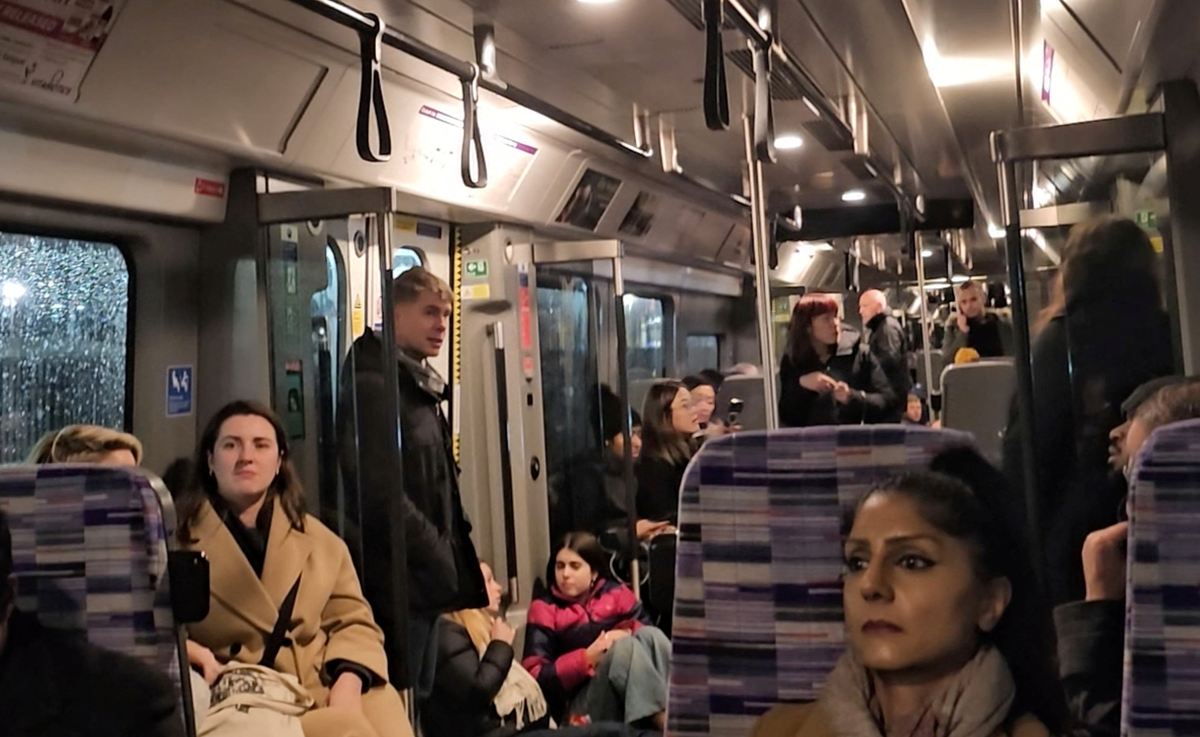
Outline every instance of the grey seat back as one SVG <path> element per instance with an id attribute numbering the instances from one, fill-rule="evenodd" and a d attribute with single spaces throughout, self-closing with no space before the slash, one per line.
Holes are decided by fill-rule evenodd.
<path id="1" fill-rule="evenodd" d="M 766 412 L 763 377 L 738 377 L 727 378 L 723 383 L 717 397 L 714 413 L 714 417 L 724 422 L 728 418 L 731 400 L 740 399 L 743 403 L 743 408 L 736 422 L 745 430 L 766 430 Z"/>
<path id="2" fill-rule="evenodd" d="M 1009 409 L 1015 385 L 1015 367 L 1012 359 L 990 359 L 974 363 L 949 366 L 943 371 L 941 384 L 943 401 L 942 424 L 944 428 L 964 431 L 974 435 L 979 450 L 993 463 L 1000 464 L 1002 457 L 1003 434 L 1007 425 Z"/>

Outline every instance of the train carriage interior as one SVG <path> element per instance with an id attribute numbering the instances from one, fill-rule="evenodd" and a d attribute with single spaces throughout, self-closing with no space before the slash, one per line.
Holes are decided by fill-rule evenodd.
<path id="1" fill-rule="evenodd" d="M 661 382 L 707 374 L 713 402 L 704 423 L 733 433 L 711 452 L 782 430 L 783 375 L 798 307 L 813 293 L 833 296 L 849 350 L 870 352 L 859 297 L 878 289 L 903 333 L 914 423 L 969 433 L 982 454 L 1008 476 L 1032 534 L 1041 537 L 1065 479 L 1048 470 L 1040 442 L 1057 427 L 1089 428 L 1064 453 L 1081 457 L 1107 443 L 1127 396 L 1089 383 L 1107 364 L 1148 365 L 1146 335 L 1159 335 L 1165 374 L 1193 376 L 1200 364 L 1200 106 L 1196 4 L 1180 0 L 10 0 L 0 0 L 0 463 L 23 464 L 45 433 L 79 423 L 128 432 L 140 439 L 139 465 L 155 475 L 194 453 L 209 418 L 233 399 L 262 401 L 280 417 L 309 511 L 348 543 L 356 567 L 382 565 L 396 584 L 381 596 L 405 609 L 405 517 L 399 501 L 387 501 L 389 561 L 367 561 L 372 510 L 343 470 L 347 443 L 365 448 L 349 412 L 380 417 L 389 452 L 357 462 L 381 466 L 405 495 L 400 396 L 392 387 L 378 406 L 357 405 L 352 344 L 370 330 L 396 358 L 393 278 L 420 266 L 452 287 L 448 332 L 428 364 L 447 387 L 439 400 L 474 547 L 499 580 L 519 662 L 532 606 L 553 588 L 558 540 L 571 531 L 603 532 L 603 458 L 634 479 L 634 451 L 609 456 L 606 444 L 632 445 Z M 1104 217 L 1133 221 L 1151 244 L 1162 331 L 1078 305 L 1130 303 L 1125 281 L 1084 299 L 1063 279 L 1075 229 Z M 694 589 L 675 589 L 675 540 L 685 546 L 689 527 L 668 527 L 671 549 L 636 544 L 639 497 L 629 488 L 613 534 L 603 535 L 608 571 L 646 603 L 662 630 L 694 638 Z M 672 681 L 667 734 L 741 734 L 773 704 L 747 703 L 728 724 L 681 700 Z M 982 311 L 1008 326 L 996 354 L 950 347 L 972 285 Z M 1067 325 L 1062 352 L 1046 358 L 1038 343 L 1057 313 Z M 1045 376 L 1063 374 L 1063 416 L 1043 408 Z M 383 632 L 389 657 L 408 663 L 401 618 L 396 632 Z M 1057 577 L 1038 542 L 1039 582 L 1052 587 Z M 414 720 L 420 698 L 405 692 Z"/>

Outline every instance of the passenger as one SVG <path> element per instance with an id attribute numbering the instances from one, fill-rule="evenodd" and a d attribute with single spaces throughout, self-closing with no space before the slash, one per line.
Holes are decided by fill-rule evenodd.
<path id="1" fill-rule="evenodd" d="M 899 422 L 906 409 L 908 395 L 913 383 L 909 367 L 909 349 L 904 329 L 898 321 L 888 313 L 887 298 L 881 290 L 871 289 L 862 293 L 859 299 L 859 312 L 865 330 L 861 343 L 862 348 L 870 352 L 883 370 L 896 400 L 894 416 L 887 421 Z"/>
<path id="2" fill-rule="evenodd" d="M 1129 430 L 1137 410 L 1149 399 L 1154 396 L 1163 388 L 1196 381 L 1195 377 L 1185 377 L 1174 375 L 1151 380 L 1138 387 L 1121 405 L 1121 411 L 1124 422 L 1111 431 L 1109 437 L 1109 466 L 1113 472 L 1125 475 L 1135 454 L 1130 452 L 1128 445 Z"/>
<path id="3" fill-rule="evenodd" d="M 815 703 L 778 706 L 763 716 L 752 733 L 757 737 L 798 737 L 912 735 L 1043 737 L 1062 734 L 1069 716 L 1052 666 L 1053 640 L 1049 612 L 1040 601 L 1038 585 L 1000 474 L 972 450 L 956 449 L 941 454 L 927 471 L 907 473 L 881 484 L 859 501 L 844 539 L 845 566 L 843 596 L 847 648 Z"/>
<path id="4" fill-rule="evenodd" d="M 211 609 L 205 620 L 189 627 L 188 657 L 213 688 L 214 709 L 243 683 L 224 687 L 218 680 L 226 663 L 260 664 L 297 679 L 303 695 L 310 696 L 316 705 L 300 718 L 305 737 L 398 737 L 412 735 L 399 695 L 388 683 L 383 637 L 364 598 L 346 544 L 305 509 L 304 495 L 293 468 L 284 427 L 268 407 L 240 400 L 225 406 L 208 422 L 196 450 L 192 483 L 178 501 L 180 543 L 205 554 L 211 563 Z M 217 718 L 236 718 L 237 709 L 225 709 L 205 717 L 206 731 Z M 281 618 L 288 623 L 279 640 L 271 635 Z M 268 657 L 269 640 L 276 640 L 278 657 Z"/>
<path id="5" fill-rule="evenodd" d="M 838 314 L 838 304 L 831 295 L 815 293 L 803 296 L 793 310 L 789 326 L 786 352 L 781 364 L 779 410 L 780 422 L 789 428 L 820 425 L 876 423 L 895 418 L 892 390 L 882 369 L 870 352 L 857 350 L 853 342 L 844 339 Z"/>
<path id="6" fill-rule="evenodd" d="M 623 553 L 628 550 L 628 500 L 625 483 L 625 476 L 623 403 L 611 390 L 601 386 L 600 426 L 605 445 L 603 473 L 605 509 L 603 516 L 604 524 L 600 532 L 605 538 L 611 538 L 611 546 Z M 647 540 L 670 528 L 670 521 L 655 521 L 643 518 L 637 520 L 636 525 L 639 540 Z M 632 455 L 635 460 L 640 459 L 643 447 L 641 415 L 632 411 L 632 428 L 631 437 Z"/>
<path id="7" fill-rule="evenodd" d="M 649 724 L 661 731 L 664 727 L 671 645 L 663 633 L 651 625 L 640 604 L 629 588 L 603 578 L 604 554 L 594 536 L 587 533 L 569 533 L 555 551 L 553 588 L 530 606 L 523 666 L 534 676 L 551 702 L 564 705 L 570 723 L 623 722 L 630 725 Z"/>
<path id="8" fill-rule="evenodd" d="M 66 426 L 59 430 L 49 432 L 41 437 L 29 454 L 27 462 L 33 464 L 66 463 L 84 463 L 111 466 L 135 467 L 140 465 L 143 455 L 143 445 L 134 435 L 104 427 L 92 425 L 75 424 Z"/>
<path id="9" fill-rule="evenodd" d="M 962 347 L 955 353 L 953 363 L 955 365 L 961 365 L 980 362 L 982 359 L 981 355 L 974 348 L 968 347 Z"/>
<path id="10" fill-rule="evenodd" d="M 691 396 L 692 404 L 699 430 L 697 440 L 703 440 L 728 434 L 728 429 L 719 418 L 714 418 L 718 388 L 713 382 L 704 376 L 694 375 L 683 378 L 682 382 L 688 389 Z"/>
<path id="11" fill-rule="evenodd" d="M 438 625 L 438 664 L 433 692 L 423 705 L 421 718 L 425 734 L 470 737 L 505 737 L 547 726 L 549 721 L 548 708 L 542 691 L 536 680 L 515 660 L 512 645 L 517 632 L 501 617 L 501 586 L 495 579 L 490 566 L 481 562 L 481 566 L 490 599 L 486 608 L 465 610 L 444 615 Z"/>
<path id="12" fill-rule="evenodd" d="M 930 424 L 929 410 L 925 400 L 925 389 L 919 384 L 915 384 L 907 395 L 906 409 L 903 423 L 927 426 Z"/>
<path id="13" fill-rule="evenodd" d="M 16 609 L 17 578 L 15 574 L 11 531 L 4 511 L 0 509 L 0 734 L 16 737 L 60 737 L 66 735 L 94 735 L 98 737 L 181 737 L 185 734 L 183 720 L 178 713 L 175 689 L 168 678 L 134 657 L 98 648 L 81 639 L 41 626 L 36 617 Z"/>
<path id="14" fill-rule="evenodd" d="M 1054 611 L 1057 630 L 1060 673 L 1072 712 L 1076 718 L 1088 725 L 1094 735 L 1117 735 L 1120 730 L 1125 624 L 1126 567 L 1128 522 L 1122 521 L 1109 527 L 1090 533 L 1083 544 L 1081 559 L 1085 582 L 1085 592 L 1082 600 L 1060 605 Z M 1136 408 L 1120 451 L 1129 459 L 1121 467 L 1127 474 L 1139 452 L 1154 430 L 1166 424 L 1200 417 L 1200 380 L 1164 385 Z"/>
<path id="15" fill-rule="evenodd" d="M 715 369 L 704 369 L 696 375 L 705 380 L 714 387 L 714 390 L 719 393 L 726 377 L 719 371 Z"/>
<path id="16" fill-rule="evenodd" d="M 1144 231 L 1131 221 L 1103 218 L 1074 228 L 1066 245 L 1053 298 L 1037 322 L 1033 347 L 1034 467 L 1049 589 L 1054 604 L 1078 600 L 1084 596 L 1084 578 L 1078 554 L 1088 533 L 1115 524 L 1120 499 L 1125 495 L 1125 485 L 1111 477 L 1108 470 L 1109 434 L 1121 423 L 1120 406 L 1137 387 L 1152 379 L 1174 373 L 1169 321 L 1162 307 L 1157 277 L 1158 259 Z M 1023 488 L 1021 433 L 1014 401 L 1004 439 L 1004 467 L 1015 489 Z"/>
<path id="17" fill-rule="evenodd" d="M 699 429 L 687 387 L 681 382 L 670 380 L 654 384 L 647 394 L 644 405 L 643 449 L 637 465 L 637 512 L 640 518 L 676 525 L 678 517 L 679 493 L 684 473 L 694 451 L 692 438 Z"/>
<path id="18" fill-rule="evenodd" d="M 966 347 L 973 348 L 983 359 L 1014 355 L 1014 343 L 1011 319 L 1007 314 L 987 309 L 985 305 L 985 291 L 982 282 L 968 281 L 955 288 L 957 311 L 952 313 L 945 325 L 942 353 L 946 363 L 952 363 L 960 349 Z"/>
<path id="19" fill-rule="evenodd" d="M 384 460 L 395 451 L 394 420 L 370 409 L 384 406 L 384 347 L 379 336 L 368 329 L 354 344 L 343 375 L 340 445 L 346 486 L 361 493 L 364 590 L 387 637 L 395 682 L 404 679 L 423 697 L 432 689 L 437 656 L 435 629 L 441 613 L 485 607 L 487 596 L 459 493 L 458 470 L 442 405 L 449 397 L 449 387 L 426 361 L 438 355 L 445 340 L 453 293 L 440 278 L 418 266 L 393 279 L 394 321 L 398 366 L 404 495 L 399 496 L 404 512 L 408 580 L 391 578 L 387 564 L 391 548 L 390 504 L 399 484 Z M 391 592 L 398 586 L 407 586 L 408 608 L 407 652 L 404 648 L 405 635 L 397 631 L 399 614 L 393 611 Z M 409 673 L 397 672 L 406 651 Z"/>

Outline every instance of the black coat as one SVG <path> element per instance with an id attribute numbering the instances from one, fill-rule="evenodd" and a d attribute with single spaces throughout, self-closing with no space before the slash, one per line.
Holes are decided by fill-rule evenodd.
<path id="1" fill-rule="evenodd" d="M 133 657 L 95 647 L 73 636 L 44 628 L 31 616 L 14 611 L 6 647 L 0 659 L 0 736 L 9 737 L 182 737 L 185 732 L 174 688 L 169 679 Z"/>
<path id="2" fill-rule="evenodd" d="M 908 344 L 902 327 L 898 321 L 884 313 L 880 313 L 867 323 L 866 327 L 868 332 L 867 341 L 871 353 L 882 369 L 892 390 L 895 411 L 892 416 L 886 418 L 886 422 L 900 422 L 906 408 L 908 394 L 912 387 L 912 376 L 909 369 L 909 357 Z"/>
<path id="3" fill-rule="evenodd" d="M 507 737 L 518 732 L 513 724 L 503 724 L 492 703 L 505 681 L 514 657 L 513 647 L 500 641 L 491 641 L 481 658 L 464 627 L 455 622 L 440 617 L 437 629 L 438 656 L 434 686 L 429 698 L 421 703 L 421 718 L 425 734 L 464 737 Z"/>
<path id="4" fill-rule="evenodd" d="M 1079 601 L 1059 606 L 1054 610 L 1060 675 L 1072 716 L 1086 726 L 1094 737 L 1114 737 L 1120 732 L 1120 724 L 1123 678 L 1125 601 Z"/>
<path id="5" fill-rule="evenodd" d="M 1088 533 L 1116 523 L 1120 502 L 1126 492 L 1124 483 L 1111 474 L 1107 462 L 1110 431 L 1122 422 L 1120 405 L 1142 383 L 1174 372 L 1168 318 L 1156 306 L 1139 310 L 1118 302 L 1072 306 L 1069 320 L 1065 311 L 1050 321 L 1032 345 L 1035 432 L 1034 448 L 1039 520 L 1049 587 L 1055 605 L 1084 598 L 1081 548 Z M 1024 501 L 1020 429 L 1014 396 L 1004 442 L 1004 467 L 1013 489 Z"/>
<path id="6" fill-rule="evenodd" d="M 895 413 L 896 403 L 892 389 L 882 368 L 870 351 L 862 349 L 845 334 L 835 354 L 825 364 L 813 353 L 802 367 L 794 365 L 788 355 L 783 358 L 780 371 L 779 417 L 781 425 L 787 427 L 892 422 L 900 419 Z M 831 393 L 818 394 L 800 386 L 800 377 L 814 371 L 823 371 L 835 379 L 846 383 L 855 391 L 847 405 L 838 404 Z"/>
<path id="7" fill-rule="evenodd" d="M 425 388 L 409 365 L 402 361 L 398 365 L 403 487 L 402 503 L 407 556 L 407 580 L 397 580 L 390 567 L 390 501 L 399 484 L 394 469 L 395 442 L 390 441 L 392 421 L 380 410 L 384 405 L 383 345 L 369 329 L 355 343 L 343 371 L 339 419 L 339 444 L 347 494 L 349 524 L 346 537 L 353 554 L 361 544 L 362 559 L 355 561 L 364 581 L 364 591 L 388 644 L 389 668 L 394 671 L 407 634 L 397 631 L 393 602 L 389 596 L 395 586 L 407 585 L 409 611 L 425 616 L 486 606 L 488 599 L 476 552 L 469 535 L 471 528 L 463 512 L 448 426 L 441 410 L 441 398 Z M 361 515 L 361 529 L 355 524 Z"/>
<path id="8" fill-rule="evenodd" d="M 653 521 L 668 521 L 673 525 L 678 523 L 679 493 L 688 461 L 673 462 L 661 457 L 650 456 L 643 452 L 637 463 L 636 469 L 637 489 L 637 518 Z"/>

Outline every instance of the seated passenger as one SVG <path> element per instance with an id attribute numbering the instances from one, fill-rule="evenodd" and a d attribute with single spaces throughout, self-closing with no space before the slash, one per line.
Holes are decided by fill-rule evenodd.
<path id="1" fill-rule="evenodd" d="M 422 703 L 421 718 L 425 734 L 467 737 L 506 737 L 546 726 L 549 720 L 545 698 L 536 680 L 515 660 L 512 646 L 516 632 L 503 618 L 500 611 L 502 590 L 489 565 L 480 562 L 489 595 L 488 608 L 458 611 L 442 616 L 437 629 L 438 657 L 434 687 L 429 698 Z"/>
<path id="2" fill-rule="evenodd" d="M 1127 520 L 1089 534 L 1083 545 L 1082 560 L 1085 583 L 1085 600 L 1059 605 L 1054 612 L 1057 630 L 1060 672 L 1073 715 L 1099 735 L 1118 735 L 1120 726 L 1125 622 Z M 1135 409 L 1120 447 L 1110 460 L 1119 464 L 1128 475 L 1139 452 L 1154 430 L 1166 424 L 1200 417 L 1200 381 L 1188 380 L 1184 383 L 1157 380 L 1158 390 Z M 1140 388 L 1130 400 L 1139 400 Z"/>
<path id="3" fill-rule="evenodd" d="M 1033 568 L 1007 500 L 1007 489 L 998 473 L 972 449 L 954 449 L 937 456 L 929 471 L 911 472 L 886 481 L 867 494 L 854 510 L 844 542 L 845 567 L 843 593 L 847 651 L 830 674 L 817 703 L 778 706 L 763 716 L 752 733 L 757 737 L 796 737 L 912 735 L 963 737 L 1040 737 L 1062 733 L 1067 711 L 1052 667 L 1052 634 L 1048 609 L 1041 605 Z"/>
<path id="4" fill-rule="evenodd" d="M 717 387 L 711 380 L 700 376 L 688 376 L 681 381 L 688 389 L 691 397 L 693 409 L 699 429 L 698 438 L 705 439 L 726 434 L 726 428 L 719 418 L 714 418 L 716 403 Z"/>
<path id="5" fill-rule="evenodd" d="M 930 424 L 929 411 L 925 399 L 925 393 L 924 389 L 920 384 L 916 384 L 908 394 L 907 399 L 905 415 L 903 419 L 903 424 L 911 424 L 927 426 Z"/>
<path id="6" fill-rule="evenodd" d="M 605 508 L 601 535 L 612 538 L 612 543 L 621 551 L 628 550 L 628 499 L 625 483 L 624 435 L 623 406 L 619 398 L 607 387 L 602 386 L 600 400 L 600 426 L 604 444 L 604 458 L 603 475 Z M 640 540 L 647 540 L 670 527 L 670 522 L 638 519 L 636 523 L 637 533 Z M 641 456 L 643 447 L 641 415 L 632 411 L 631 444 L 632 457 L 637 461 Z"/>
<path id="7" fill-rule="evenodd" d="M 821 425 L 875 423 L 894 419 L 894 403 L 891 386 L 878 362 L 870 352 L 857 349 L 856 344 L 843 335 L 836 299 L 827 294 L 814 293 L 803 296 L 794 308 L 789 325 L 786 351 L 781 363 L 779 410 L 780 423 L 786 427 L 801 427 Z"/>
<path id="8" fill-rule="evenodd" d="M 0 734 L 24 737 L 58 737 L 68 735 L 94 735 L 98 737 L 183 737 L 183 721 L 178 713 L 175 691 L 169 679 L 133 657 L 99 648 L 62 632 L 42 627 L 35 616 L 15 609 L 17 581 L 14 573 L 12 539 L 5 512 L 0 511 Z"/>
<path id="9" fill-rule="evenodd" d="M 686 468 L 694 451 L 693 436 L 699 429 L 688 388 L 682 382 L 670 380 L 654 384 L 646 395 L 643 414 L 643 445 L 637 467 L 637 513 L 639 518 L 660 522 L 666 521 L 673 525 L 677 522 L 680 488 Z"/>
<path id="10" fill-rule="evenodd" d="M 49 432 L 41 437 L 29 454 L 27 462 L 33 464 L 66 463 L 89 463 L 110 466 L 136 467 L 140 465 L 143 455 L 143 446 L 137 438 L 130 434 L 99 426 L 76 424 L 66 426 L 59 430 Z"/>
<path id="11" fill-rule="evenodd" d="M 305 509 L 304 496 L 290 458 L 286 433 L 278 418 L 265 405 L 237 400 L 218 411 L 203 432 L 194 459 L 194 474 L 189 488 L 178 499 L 180 544 L 205 553 L 211 564 L 211 609 L 203 622 L 189 626 L 188 659 L 215 688 L 206 724 L 237 709 L 220 709 L 221 702 L 239 683 L 226 688 L 219 682 L 224 664 L 261 664 L 293 678 L 315 705 L 300 718 L 307 737 L 399 737 L 412 735 L 400 697 L 388 683 L 382 634 L 363 595 L 346 544 Z M 289 600 L 293 601 L 277 657 L 265 658 L 270 636 Z"/>
<path id="12" fill-rule="evenodd" d="M 953 312 L 946 323 L 942 348 L 943 357 L 947 363 L 954 362 L 961 348 L 973 348 L 981 358 L 993 358 L 1013 355 L 1013 330 L 1011 320 L 1006 314 L 986 308 L 983 283 L 976 281 L 968 281 L 955 288 L 957 311 Z"/>
<path id="13" fill-rule="evenodd" d="M 660 630 L 651 626 L 640 604 L 628 587 L 603 579 L 604 554 L 593 535 L 573 532 L 565 537 L 554 556 L 554 587 L 530 606 L 523 665 L 536 679 L 552 703 L 564 707 L 572 724 L 614 721 L 635 725 L 648 722 L 661 731 L 664 726 L 671 644 Z"/>

